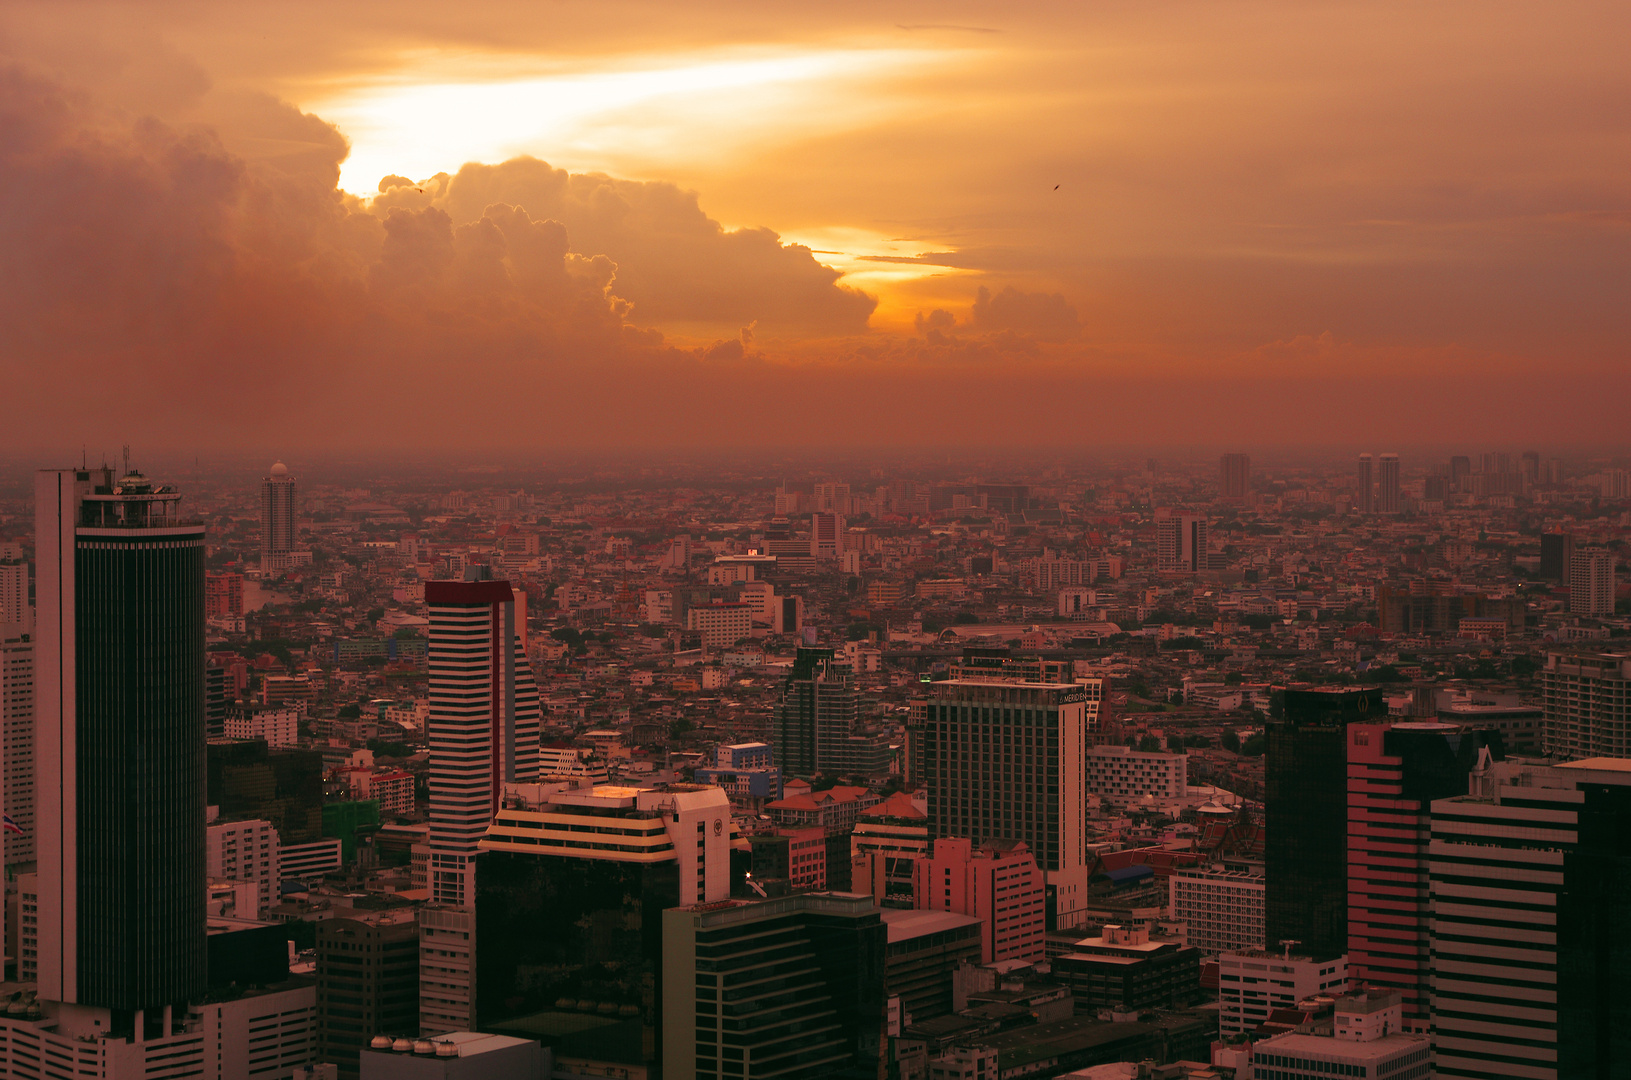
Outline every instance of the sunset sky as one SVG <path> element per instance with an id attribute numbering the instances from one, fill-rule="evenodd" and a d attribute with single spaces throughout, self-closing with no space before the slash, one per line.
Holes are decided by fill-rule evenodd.
<path id="1" fill-rule="evenodd" d="M 1622 3 L 821 3 L 72 2 L 0 5 L 0 377 L 24 408 L 6 410 L 0 450 L 12 454 L 130 441 L 160 448 L 951 445 L 1529 443 L 1558 446 L 1624 441 L 1631 377 L 1631 11 Z"/>

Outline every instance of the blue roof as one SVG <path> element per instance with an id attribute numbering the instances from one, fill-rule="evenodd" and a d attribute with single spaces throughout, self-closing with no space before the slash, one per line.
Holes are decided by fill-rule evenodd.
<path id="1" fill-rule="evenodd" d="M 1108 871 L 1105 876 L 1115 885 L 1120 885 L 1139 881 L 1154 875 L 1154 871 L 1149 865 L 1137 864 L 1127 867 Z"/>

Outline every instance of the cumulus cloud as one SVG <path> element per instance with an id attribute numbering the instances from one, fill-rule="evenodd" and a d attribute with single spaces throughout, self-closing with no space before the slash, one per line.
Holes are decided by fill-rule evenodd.
<path id="1" fill-rule="evenodd" d="M 495 165 L 467 164 L 455 174 L 439 174 L 420 185 L 405 185 L 388 176 L 372 210 L 381 216 L 401 207 L 437 206 L 457 224 L 477 220 L 486 206 L 498 201 L 523 208 L 534 217 L 562 222 L 575 251 L 606 255 L 619 266 L 618 293 L 632 303 L 631 319 L 646 324 L 685 322 L 740 324 L 756 322 L 766 331 L 841 334 L 863 333 L 876 302 L 871 296 L 839 284 L 840 272 L 818 262 L 808 247 L 782 243 L 775 232 L 762 228 L 726 229 L 702 210 L 697 195 L 666 182 L 629 181 L 600 174 L 573 174 L 526 156 Z"/>
<path id="2" fill-rule="evenodd" d="M 1077 337 L 1081 329 L 1076 309 L 1060 294 L 1027 293 L 1010 286 L 993 295 L 988 288 L 981 286 L 972 309 L 973 328 L 982 331 L 1010 331 L 1031 335 L 1040 339 L 1061 340 Z"/>

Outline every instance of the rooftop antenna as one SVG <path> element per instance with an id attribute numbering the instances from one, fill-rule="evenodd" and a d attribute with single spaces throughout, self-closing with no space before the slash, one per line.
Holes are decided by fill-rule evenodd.
<path id="1" fill-rule="evenodd" d="M 124 470 L 123 475 L 130 475 L 130 448 L 129 444 L 123 444 L 122 449 L 122 454 Z"/>

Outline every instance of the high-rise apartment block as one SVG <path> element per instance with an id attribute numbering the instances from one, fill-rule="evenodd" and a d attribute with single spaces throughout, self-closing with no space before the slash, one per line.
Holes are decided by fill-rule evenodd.
<path id="1" fill-rule="evenodd" d="M 0 559 L 0 625 L 14 625 L 25 630 L 30 628 L 31 617 L 28 589 L 28 564 L 20 559 Z"/>
<path id="2" fill-rule="evenodd" d="M 1385 453 L 1380 456 L 1375 511 L 1382 514 L 1397 514 L 1403 509 L 1400 475 L 1400 462 L 1397 454 Z"/>
<path id="3" fill-rule="evenodd" d="M 1550 650 L 1539 674 L 1543 712 L 1541 746 L 1544 753 L 1568 760 L 1592 757 L 1631 757 L 1631 651 Z"/>
<path id="4" fill-rule="evenodd" d="M 204 527 L 180 517 L 180 494 L 131 471 L 117 479 L 105 468 L 39 472 L 35 491 L 38 580 L 35 698 L 37 744 L 36 841 L 38 861 L 39 993 L 50 1000 L 108 1011 L 108 1023 L 139 1039 L 133 1026 L 143 1014 L 168 1015 L 205 991 L 205 688 Z"/>
<path id="5" fill-rule="evenodd" d="M 824 772 L 837 773 L 845 768 L 848 744 L 854 732 L 859 706 L 851 666 L 837 658 L 833 649 L 800 647 L 787 676 L 772 719 L 772 746 L 785 775 L 802 777 Z"/>
<path id="6" fill-rule="evenodd" d="M 1433 1076 L 1444 1078 L 1522 1077 L 1543 1080 L 1617 1075 L 1631 1059 L 1631 1025 L 1627 1025 L 1623 973 L 1625 929 L 1631 922 L 1631 859 L 1625 843 L 1626 823 L 1631 820 L 1631 761 L 1618 757 L 1587 759 L 1553 767 L 1497 762 L 1478 778 L 1476 792 L 1432 802 L 1430 842 Z"/>
<path id="7" fill-rule="evenodd" d="M 1552 581 L 1567 583 L 1572 560 L 1573 548 L 1573 535 L 1567 532 L 1555 531 L 1543 533 L 1540 538 L 1540 561 L 1538 572 L 1540 577 Z"/>
<path id="8" fill-rule="evenodd" d="M 1207 955 L 1235 952 L 1263 951 L 1265 943 L 1265 883 L 1262 865 L 1233 867 L 1220 865 L 1215 867 L 1196 867 L 1175 869 L 1169 878 L 1169 894 L 1173 920 L 1185 924 L 1187 942 Z"/>
<path id="9" fill-rule="evenodd" d="M 1376 510 L 1374 475 L 1374 462 L 1371 454 L 1365 453 L 1358 456 L 1355 483 L 1355 509 L 1362 514 L 1373 514 Z"/>
<path id="10" fill-rule="evenodd" d="M 1028 846 L 1046 877 L 1048 928 L 1076 926 L 1086 901 L 1084 756 L 1091 736 L 1087 719 L 1090 687 L 1078 684 L 956 679 L 924 685 L 925 695 L 912 706 L 916 763 L 929 790 L 929 817 L 934 836 L 965 837 L 979 845 L 994 841 L 1021 840 Z"/>
<path id="11" fill-rule="evenodd" d="M 256 882 L 258 911 L 263 914 L 279 901 L 281 846 L 276 829 L 266 820 L 241 820 L 211 824 L 207 829 L 206 865 L 208 878 L 236 881 Z"/>
<path id="12" fill-rule="evenodd" d="M 206 614 L 208 618 L 241 617 L 244 613 L 243 575 L 234 572 L 206 573 Z"/>
<path id="13" fill-rule="evenodd" d="M 1192 573 L 1209 569 L 1208 554 L 1209 522 L 1203 517 L 1181 514 L 1156 519 L 1156 562 L 1159 570 Z"/>
<path id="14" fill-rule="evenodd" d="M 827 893 L 811 893 L 753 902 L 728 902 L 662 911 L 663 1028 L 663 1080 L 707 1080 L 782 1077 L 794 1080 L 876 1076 L 884 1030 L 886 928 L 870 897 Z"/>
<path id="15" fill-rule="evenodd" d="M 0 837 L 5 865 L 33 862 L 35 858 L 35 646 L 33 637 L 16 623 L 0 625 L 0 765 L 3 787 L 0 791 L 0 806 L 16 825 L 19 833 L 6 832 Z"/>
<path id="16" fill-rule="evenodd" d="M 376 1034 L 418 1034 L 418 929 L 412 911 L 399 909 L 362 917 L 328 919 L 318 923 L 316 936 L 317 1002 L 319 1019 L 318 1056 L 321 1061 L 338 1065 L 341 1077 L 358 1077 L 360 1054 Z"/>
<path id="17" fill-rule="evenodd" d="M 1023 841 L 990 843 L 977 848 L 967 839 L 945 838 L 933 842 L 932 854 L 917 860 L 913 872 L 913 907 L 920 909 L 952 912 L 981 919 L 981 964 L 1012 960 L 1040 963 L 1045 957 L 1046 890 L 1043 875 Z"/>
<path id="18" fill-rule="evenodd" d="M 300 560 L 296 554 L 298 518 L 296 480 L 280 460 L 274 463 L 261 484 L 261 572 L 265 577 L 280 573 Z"/>
<path id="19" fill-rule="evenodd" d="M 1268 723 L 1265 768 L 1266 947 L 1272 952 L 1284 941 L 1296 941 L 1295 950 L 1320 961 L 1344 954 L 1347 946 L 1347 771 L 1345 727 L 1349 724 L 1385 716 L 1387 707 L 1377 688 L 1335 690 L 1287 690 L 1283 718 Z"/>
<path id="20" fill-rule="evenodd" d="M 1589 615 L 1613 615 L 1615 608 L 1615 555 L 1611 551 L 1600 548 L 1576 547 L 1569 556 L 1567 585 L 1569 589 L 1568 607 L 1570 614 Z"/>
<path id="21" fill-rule="evenodd" d="M 1243 453 L 1225 453 L 1220 460 L 1220 494 L 1223 498 L 1231 500 L 1244 500 L 1248 493 L 1251 470 L 1250 456 Z"/>
<path id="22" fill-rule="evenodd" d="M 1346 729 L 1347 759 L 1348 960 L 1350 977 L 1365 985 L 1398 991 L 1405 1029 L 1425 1034 L 1429 1024 L 1430 922 L 1428 867 L 1429 810 L 1433 800 L 1466 793 L 1470 773 L 1488 762 L 1487 740 L 1482 732 L 1464 731 L 1458 725 L 1431 721 L 1349 723 Z"/>
<path id="23" fill-rule="evenodd" d="M 426 728 L 431 750 L 430 799 L 431 894 L 434 902 L 464 907 L 469 901 L 471 864 L 483 835 L 500 806 L 505 784 L 532 783 L 538 778 L 540 706 L 537 686 L 519 637 L 514 592 L 507 580 L 427 581 L 425 597 L 430 619 L 428 655 L 430 705 Z"/>

